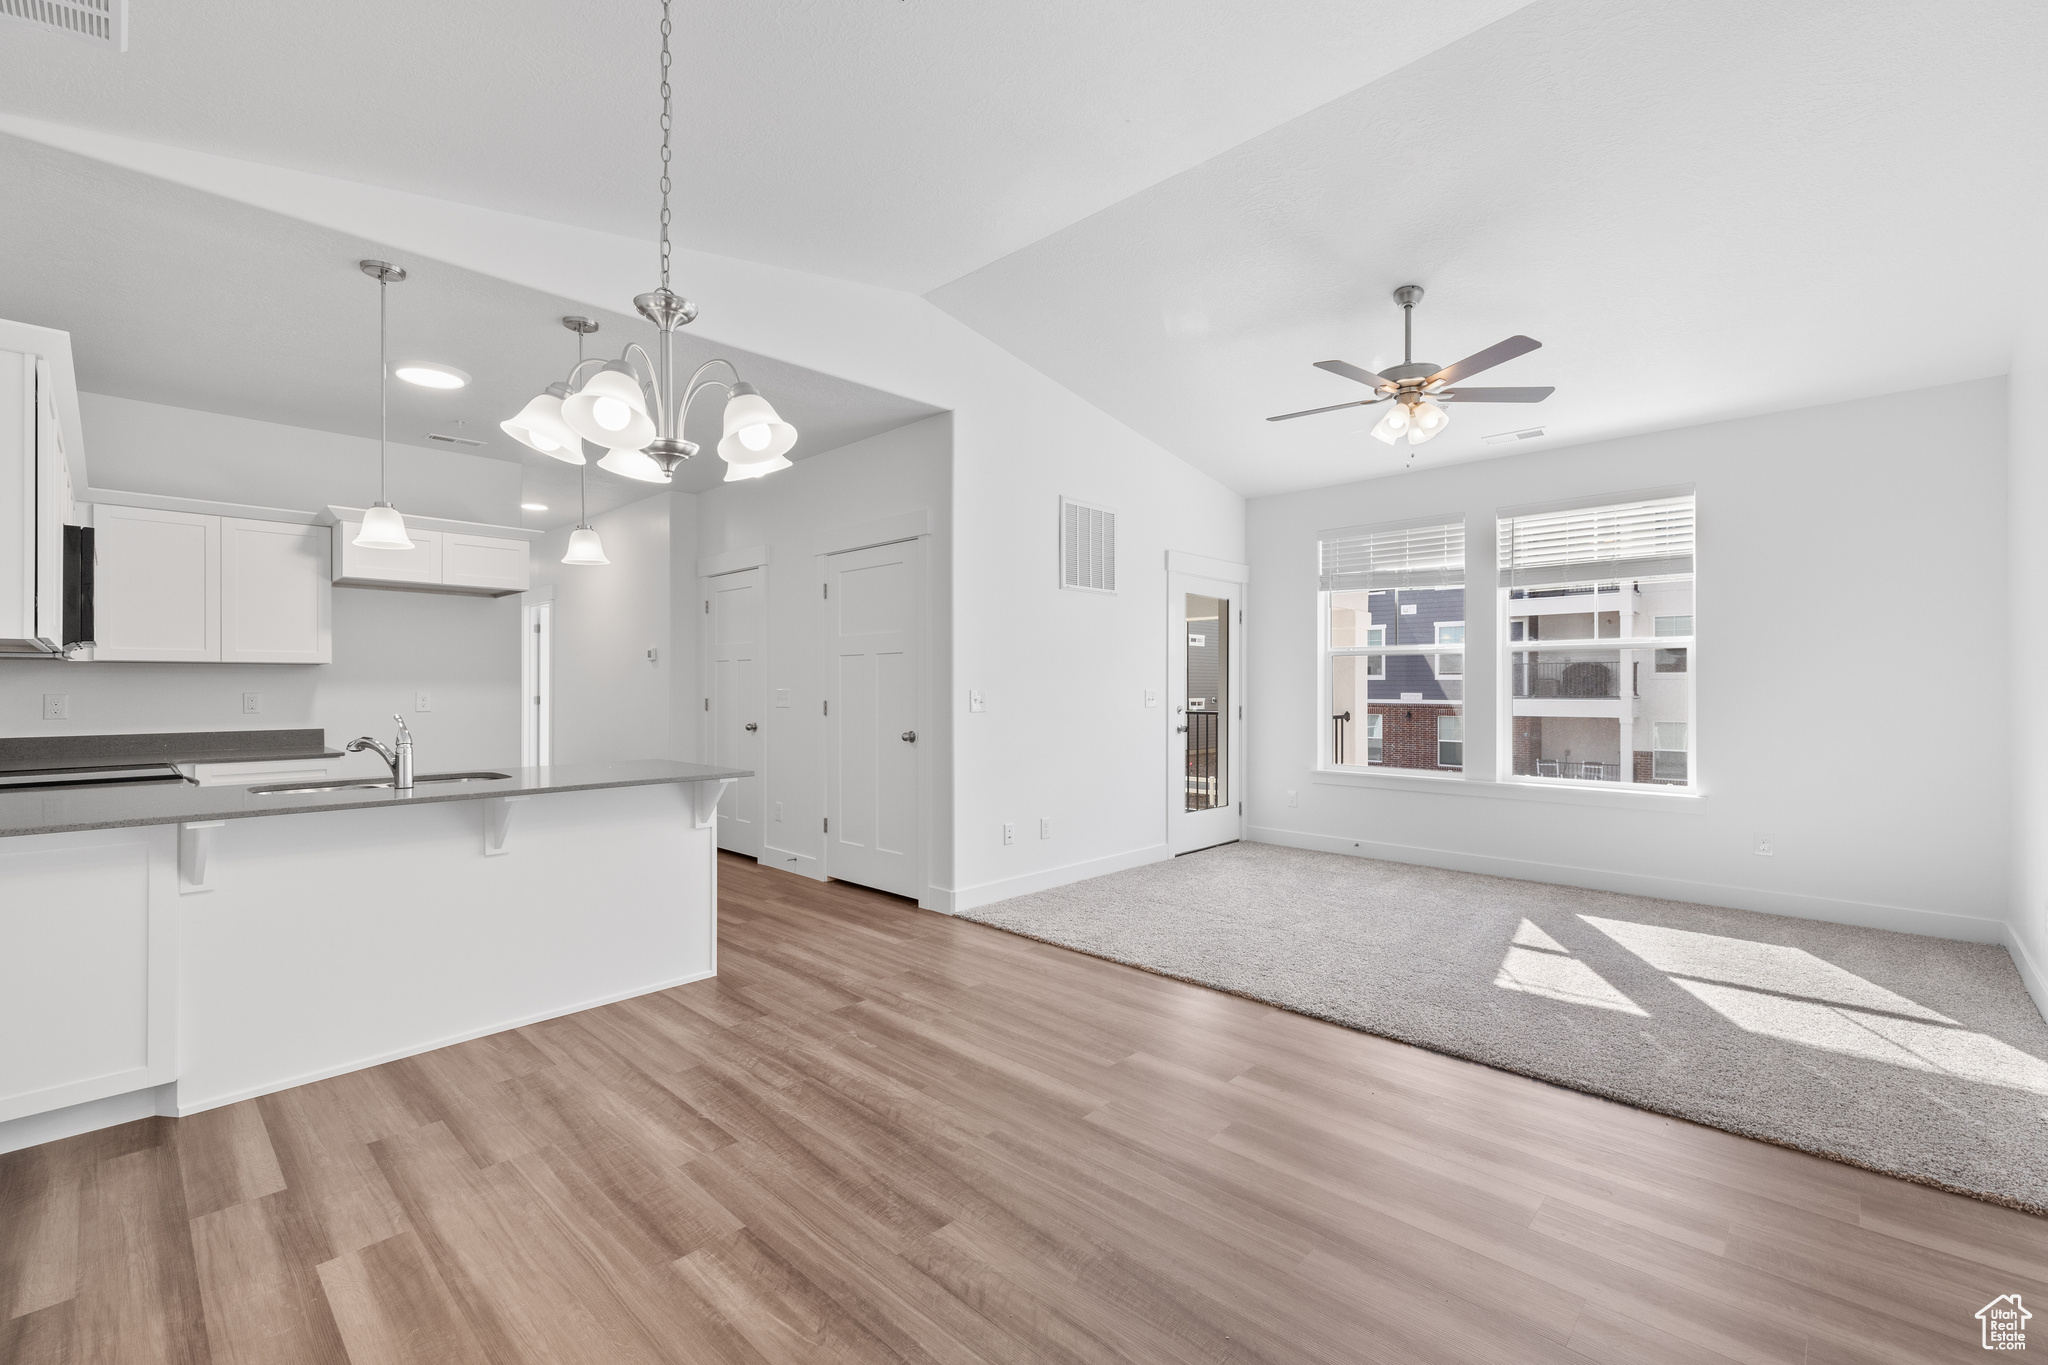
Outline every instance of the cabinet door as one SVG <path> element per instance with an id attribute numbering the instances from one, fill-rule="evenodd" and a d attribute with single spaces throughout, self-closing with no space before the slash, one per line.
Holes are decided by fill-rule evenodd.
<path id="1" fill-rule="evenodd" d="M 97 563 L 95 590 L 95 660 L 219 661 L 220 656 L 220 517 L 100 504 L 95 509 Z"/>
<path id="2" fill-rule="evenodd" d="M 442 582 L 445 586 L 501 590 L 507 592 L 525 591 L 528 587 L 529 546 L 523 541 L 444 532 L 442 539 Z"/>
<path id="3" fill-rule="evenodd" d="M 331 535 L 327 527 L 223 517 L 221 522 L 220 657 L 223 662 L 324 664 L 331 662 Z"/>
<path id="4" fill-rule="evenodd" d="M 408 528 L 407 535 L 414 547 L 407 551 L 366 549 L 355 545 L 354 540 L 361 531 L 361 521 L 342 521 L 333 530 L 335 582 L 370 584 L 439 585 L 442 577 L 441 533 Z"/>

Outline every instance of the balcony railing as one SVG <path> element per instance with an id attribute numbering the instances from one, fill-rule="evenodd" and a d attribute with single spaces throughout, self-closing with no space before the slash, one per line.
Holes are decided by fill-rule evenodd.
<path id="1" fill-rule="evenodd" d="M 1516 698 L 1616 698 L 1621 697 L 1619 659 L 1550 658 L 1518 651 L 1512 656 L 1511 669 L 1512 696 Z"/>

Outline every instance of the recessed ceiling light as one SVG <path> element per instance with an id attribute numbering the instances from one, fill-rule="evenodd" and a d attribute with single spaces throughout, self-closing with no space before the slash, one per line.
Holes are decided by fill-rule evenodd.
<path id="1" fill-rule="evenodd" d="M 394 371 L 395 376 L 404 381 L 423 387 L 446 390 L 464 387 L 471 381 L 467 373 L 453 367 L 437 364 L 416 363 L 397 367 Z"/>
<path id="2" fill-rule="evenodd" d="M 547 504 L 533 503 L 521 503 L 522 510 L 539 512 L 548 510 Z"/>

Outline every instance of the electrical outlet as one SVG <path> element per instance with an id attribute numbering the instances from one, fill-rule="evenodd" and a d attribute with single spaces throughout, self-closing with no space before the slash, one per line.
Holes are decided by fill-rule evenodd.
<path id="1" fill-rule="evenodd" d="M 1286 793 L 1286 803 L 1288 807 L 1298 807 L 1298 792 L 1294 790 L 1288 790 Z"/>
<path id="2" fill-rule="evenodd" d="M 1002 825 L 1003 845 L 1013 845 L 1015 836 L 1014 824 L 1006 822 Z"/>
<path id="3" fill-rule="evenodd" d="M 979 713 L 986 711 L 985 700 L 985 694 L 980 690 L 969 690 L 969 712 Z"/>
<path id="4" fill-rule="evenodd" d="M 416 712 L 424 713 L 432 711 L 430 693 L 416 690 L 414 708 Z"/>
<path id="5" fill-rule="evenodd" d="M 783 802 L 779 800 L 773 803 L 775 821 L 779 823 L 784 821 L 784 809 Z"/>
<path id="6" fill-rule="evenodd" d="M 1049 818 L 1041 818 L 1039 825 L 1039 836 L 1041 840 L 1048 840 L 1052 837 L 1051 826 L 1051 822 Z"/>
<path id="7" fill-rule="evenodd" d="M 1759 833 L 1754 836 L 1754 851 L 1757 856 L 1774 856 L 1775 851 L 1773 842 L 1770 836 Z"/>
<path id="8" fill-rule="evenodd" d="M 1144 699 L 1143 703 L 1145 707 L 1150 708 L 1156 707 L 1158 703 L 1157 692 L 1155 689 L 1144 689 L 1143 697 Z"/>
<path id="9" fill-rule="evenodd" d="M 69 718 L 68 694 L 42 694 L 42 718 L 48 720 Z"/>
<path id="10" fill-rule="evenodd" d="M 255 714 L 261 711 L 260 693 L 254 691 L 241 693 L 241 709 L 243 714 Z"/>

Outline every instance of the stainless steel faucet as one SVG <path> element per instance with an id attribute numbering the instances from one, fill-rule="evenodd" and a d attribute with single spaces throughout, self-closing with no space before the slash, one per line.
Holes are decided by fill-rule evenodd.
<path id="1" fill-rule="evenodd" d="M 395 790 L 411 790 L 414 786 L 414 764 L 413 739 L 402 715 L 393 715 L 399 724 L 395 751 L 372 737 L 365 736 L 348 742 L 345 747 L 346 752 L 374 751 L 390 766 Z"/>

